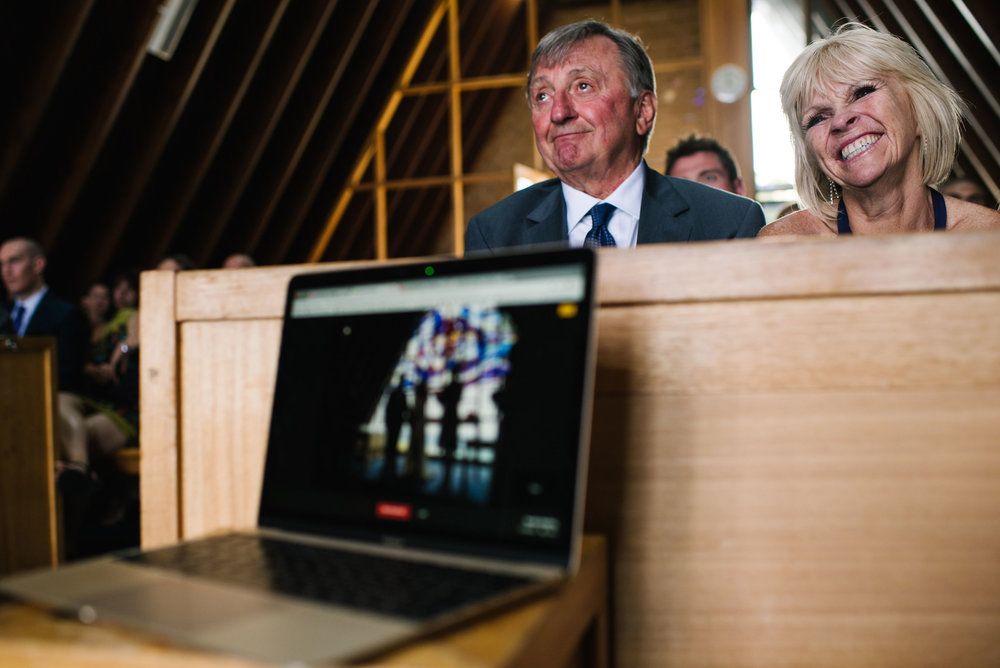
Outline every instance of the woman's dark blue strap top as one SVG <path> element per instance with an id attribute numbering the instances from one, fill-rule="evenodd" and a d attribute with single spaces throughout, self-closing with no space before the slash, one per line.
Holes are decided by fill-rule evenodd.
<path id="1" fill-rule="evenodd" d="M 947 221 L 947 212 L 944 197 L 937 191 L 931 188 L 931 192 L 934 215 L 934 230 L 945 230 Z M 846 210 L 843 200 L 841 198 L 838 209 L 838 235 L 848 235 L 852 234 Z"/>

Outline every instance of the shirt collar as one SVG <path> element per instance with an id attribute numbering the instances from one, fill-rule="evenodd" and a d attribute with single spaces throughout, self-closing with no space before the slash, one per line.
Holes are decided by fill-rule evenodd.
<path id="1" fill-rule="evenodd" d="M 567 223 L 570 228 L 587 215 L 593 206 L 602 201 L 610 203 L 627 214 L 633 219 L 638 220 L 640 212 L 645 180 L 644 160 L 640 160 L 639 164 L 626 180 L 604 200 L 597 199 L 562 182 L 562 189 L 567 209 Z"/>
<path id="2" fill-rule="evenodd" d="M 15 299 L 14 304 L 15 307 L 19 305 L 23 306 L 27 315 L 28 314 L 33 313 L 38 304 L 47 292 L 48 288 L 45 284 L 40 289 L 31 295 L 24 299 Z"/>

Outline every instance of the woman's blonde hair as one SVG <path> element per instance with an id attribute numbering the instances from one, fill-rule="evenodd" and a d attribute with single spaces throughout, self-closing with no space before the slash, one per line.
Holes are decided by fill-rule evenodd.
<path id="1" fill-rule="evenodd" d="M 820 217 L 830 221 L 836 219 L 836 205 L 828 200 L 829 180 L 808 148 L 801 113 L 818 91 L 827 90 L 837 84 L 855 83 L 868 78 L 880 79 L 891 78 L 899 83 L 907 94 L 922 139 L 921 162 L 923 183 L 934 185 L 946 179 L 950 172 L 961 137 L 961 127 L 967 106 L 952 88 L 938 80 L 912 46 L 895 36 L 877 31 L 859 23 L 849 22 L 840 26 L 828 37 L 813 42 L 802 51 L 785 73 L 780 88 L 781 101 L 789 126 L 794 145 L 796 190 L 804 206 Z"/>

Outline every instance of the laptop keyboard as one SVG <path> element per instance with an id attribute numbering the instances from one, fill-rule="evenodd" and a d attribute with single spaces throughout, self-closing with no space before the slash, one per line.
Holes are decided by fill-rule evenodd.
<path id="1" fill-rule="evenodd" d="M 399 616 L 419 621 L 431 618 L 445 611 L 480 601 L 530 581 L 528 579 L 415 562 L 241 534 L 232 534 L 213 537 L 130 556 L 126 560 L 183 573 L 317 601 Z"/>

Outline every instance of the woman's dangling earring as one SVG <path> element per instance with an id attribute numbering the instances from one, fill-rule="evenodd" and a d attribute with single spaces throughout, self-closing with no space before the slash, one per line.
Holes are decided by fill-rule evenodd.
<path id="1" fill-rule="evenodd" d="M 828 200 L 831 205 L 834 205 L 838 192 L 836 183 L 829 179 L 828 180 Z"/>

